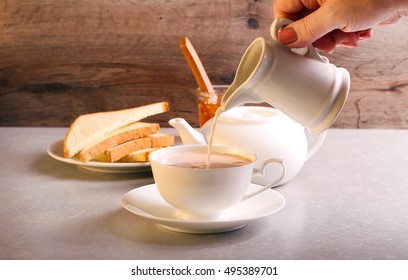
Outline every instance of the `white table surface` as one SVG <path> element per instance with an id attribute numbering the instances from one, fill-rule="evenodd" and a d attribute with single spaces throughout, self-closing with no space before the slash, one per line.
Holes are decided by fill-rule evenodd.
<path id="1" fill-rule="evenodd" d="M 151 172 L 128 174 L 112 174 L 89 171 L 80 167 L 60 162 L 47 155 L 46 150 L 49 144 L 64 138 L 67 128 L 11 128 L 1 127 L 0 132 L 0 259 L 408 259 L 408 130 L 352 130 L 330 129 L 326 141 L 316 155 L 306 163 L 298 175 L 288 183 L 275 189 L 286 198 L 287 204 L 280 212 L 253 222 L 239 230 L 227 233 L 202 235 L 177 233 L 166 229 L 132 214 L 121 207 L 120 199 L 123 194 L 135 188 L 153 183 Z M 175 132 L 167 128 L 167 132 Z"/>

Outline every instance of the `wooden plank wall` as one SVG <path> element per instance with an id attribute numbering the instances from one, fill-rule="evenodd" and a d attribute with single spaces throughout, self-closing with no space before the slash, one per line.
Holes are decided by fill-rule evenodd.
<path id="1" fill-rule="evenodd" d="M 194 93 L 196 83 L 178 46 L 180 36 L 187 36 L 196 48 L 214 85 L 231 83 L 241 56 L 248 45 L 259 35 L 269 39 L 269 27 L 273 19 L 272 0 L 114 0 L 63 0 L 1 0 L 0 5 L 0 126 L 67 126 L 80 114 L 133 107 L 164 100 L 170 102 L 172 111 L 150 119 L 165 126 L 171 117 L 183 117 L 194 125 L 198 124 Z M 361 43 L 358 49 L 342 48 L 328 56 L 332 62 L 349 70 L 352 77 L 351 93 L 344 110 L 334 126 L 348 128 L 408 128 L 408 20 L 404 19 L 395 25 L 375 28 L 374 39 Z"/>

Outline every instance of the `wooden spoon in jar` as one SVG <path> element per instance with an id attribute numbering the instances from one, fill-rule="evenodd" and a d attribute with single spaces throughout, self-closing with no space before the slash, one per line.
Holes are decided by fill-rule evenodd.
<path id="1" fill-rule="evenodd" d="M 197 83 L 199 87 L 202 92 L 214 92 L 214 89 L 204 68 L 199 57 L 190 41 L 189 41 L 187 37 L 180 38 L 180 47 L 192 71 Z"/>

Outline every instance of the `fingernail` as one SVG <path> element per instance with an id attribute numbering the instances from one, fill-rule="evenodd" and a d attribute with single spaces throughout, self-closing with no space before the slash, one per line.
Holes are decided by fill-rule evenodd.
<path id="1" fill-rule="evenodd" d="M 342 42 L 341 44 L 346 47 L 357 47 L 358 45 L 356 43 L 350 42 Z"/>
<path id="2" fill-rule="evenodd" d="M 296 41 L 297 41 L 298 37 L 294 29 L 292 28 L 283 28 L 278 34 L 278 38 L 281 43 L 285 45 L 288 44 L 292 43 Z"/>
<path id="3" fill-rule="evenodd" d="M 358 32 L 357 34 L 359 39 L 361 40 L 366 39 L 368 39 L 372 37 L 372 32 L 370 31 L 361 31 L 363 32 Z"/>

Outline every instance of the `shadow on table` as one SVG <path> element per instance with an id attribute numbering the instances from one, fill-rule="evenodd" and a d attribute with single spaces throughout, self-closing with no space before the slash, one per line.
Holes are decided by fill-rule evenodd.
<path id="1" fill-rule="evenodd" d="M 113 181 L 130 180 L 141 179 L 145 178 L 147 184 L 152 182 L 152 175 L 151 171 L 138 172 L 132 173 L 121 173 L 99 172 L 86 169 L 79 166 L 66 163 L 58 161 L 52 158 L 45 153 L 35 156 L 31 157 L 31 168 L 36 172 L 59 179 L 63 180 L 70 179 L 75 180 L 98 181 Z"/>
<path id="2" fill-rule="evenodd" d="M 169 230 L 153 222 L 137 216 L 123 209 L 119 209 L 103 215 L 104 224 L 108 230 L 124 239 L 138 243 L 143 243 L 159 245 L 180 246 L 191 246 L 207 244 L 208 245 L 212 244 L 216 245 L 227 241 L 231 243 L 241 240 L 243 235 L 255 237 L 262 232 L 261 226 L 256 221 L 249 224 L 243 228 L 237 230 L 224 233 L 206 234 L 193 234 L 177 232 Z"/>

